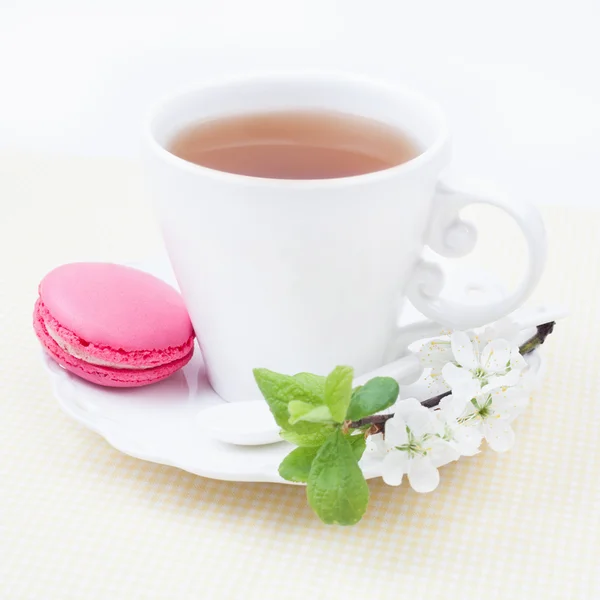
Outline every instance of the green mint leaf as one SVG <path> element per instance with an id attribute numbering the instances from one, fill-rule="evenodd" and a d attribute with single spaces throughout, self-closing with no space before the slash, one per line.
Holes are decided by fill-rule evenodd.
<path id="1" fill-rule="evenodd" d="M 359 462 L 366 448 L 366 440 L 365 436 L 361 433 L 360 435 L 356 435 L 348 436 L 347 438 L 355 457 Z"/>
<path id="2" fill-rule="evenodd" d="M 289 423 L 293 425 L 300 421 L 304 421 L 312 423 L 332 423 L 332 416 L 328 407 L 324 405 L 320 406 L 315 406 L 299 400 L 293 400 L 288 404 L 289 416 Z"/>
<path id="3" fill-rule="evenodd" d="M 334 421 L 341 423 L 345 420 L 348 407 L 351 399 L 352 390 L 353 368 L 345 366 L 338 366 L 326 377 L 325 388 L 325 404 L 329 407 Z"/>
<path id="4" fill-rule="evenodd" d="M 281 477 L 289 481 L 296 482 L 301 482 L 305 483 L 307 481 L 313 460 L 320 447 L 300 447 L 295 449 L 286 456 L 279 467 L 279 473 Z"/>
<path id="5" fill-rule="evenodd" d="M 361 519 L 366 510 L 369 497 L 369 489 L 347 438 L 338 427 L 327 439 L 319 449 L 313 461 L 307 481 L 307 496 L 309 504 L 322 521 L 327 524 L 353 525 Z"/>
<path id="6" fill-rule="evenodd" d="M 375 414 L 391 406 L 397 399 L 399 392 L 399 387 L 397 382 L 393 379 L 389 377 L 377 377 L 370 380 L 363 386 L 354 390 L 347 413 L 346 418 L 353 421 Z"/>
<path id="7" fill-rule="evenodd" d="M 309 404 L 318 405 L 323 403 L 321 399 L 314 394 L 311 390 L 306 388 L 296 381 L 293 377 L 276 373 L 267 369 L 258 368 L 253 371 L 256 382 L 263 396 L 268 404 L 277 424 L 283 429 L 290 429 L 288 406 L 289 402 L 293 400 L 297 400 L 305 402 Z M 306 427 L 300 428 L 308 431 Z"/>
<path id="8" fill-rule="evenodd" d="M 297 446 L 304 447 L 320 447 L 326 440 L 333 430 L 333 427 L 329 425 L 313 425 L 313 429 L 312 431 L 300 433 L 296 431 L 287 430 L 287 431 L 282 430 L 279 435 L 285 440 Z"/>
<path id="9" fill-rule="evenodd" d="M 300 384 L 303 388 L 321 400 L 320 404 L 324 404 L 325 388 L 325 383 L 326 379 L 324 376 L 316 375 L 309 373 L 299 373 L 293 376 L 294 380 Z"/>

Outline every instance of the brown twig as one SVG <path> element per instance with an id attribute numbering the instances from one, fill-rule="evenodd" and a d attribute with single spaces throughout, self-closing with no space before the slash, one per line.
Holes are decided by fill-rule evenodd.
<path id="1" fill-rule="evenodd" d="M 539 325 L 538 324 L 536 333 L 519 347 L 519 350 L 522 355 L 526 355 L 532 352 L 545 342 L 546 339 L 553 331 L 556 322 L 551 322 Z M 350 423 L 348 428 L 361 428 L 369 425 L 375 433 L 382 431 L 385 422 L 394 416 L 393 414 L 385 414 L 381 415 L 373 415 Z M 421 402 L 422 405 L 428 408 L 433 408 L 438 405 L 443 398 L 451 394 L 451 390 L 428 399 Z"/>

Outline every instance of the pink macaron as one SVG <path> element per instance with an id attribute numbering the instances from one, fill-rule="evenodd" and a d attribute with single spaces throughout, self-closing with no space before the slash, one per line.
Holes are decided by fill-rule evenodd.
<path id="1" fill-rule="evenodd" d="M 114 387 L 131 387 L 151 384 L 166 378 L 184 366 L 192 357 L 194 346 L 194 331 L 181 296 L 177 291 L 156 277 L 135 269 L 110 263 L 73 263 L 58 267 L 45 276 L 39 287 L 39 295 L 34 312 L 34 328 L 37 336 L 48 354 L 67 370 L 95 384 Z"/>

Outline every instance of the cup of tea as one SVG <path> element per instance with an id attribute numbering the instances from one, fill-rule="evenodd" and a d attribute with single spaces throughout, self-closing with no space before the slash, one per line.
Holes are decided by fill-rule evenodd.
<path id="1" fill-rule="evenodd" d="M 455 189 L 440 181 L 440 173 L 450 160 L 450 138 L 443 114 L 435 103 L 414 91 L 357 76 L 342 74 L 261 74 L 207 84 L 182 92 L 161 103 L 149 119 L 145 135 L 147 177 L 168 254 L 200 343 L 210 381 L 216 392 L 227 401 L 259 399 L 251 370 L 258 366 L 289 374 L 305 371 L 326 374 L 337 364 L 353 365 L 357 375 L 373 370 L 390 358 L 402 301 L 406 296 L 423 315 L 450 328 L 476 327 L 500 318 L 518 308 L 538 283 L 545 261 L 545 232 L 539 213 L 530 205 L 489 193 Z M 523 231 L 529 252 L 528 269 L 520 285 L 511 295 L 487 306 L 467 306 L 441 298 L 445 276 L 439 266 L 421 259 L 425 245 L 446 257 L 462 256 L 472 249 L 477 235 L 473 226 L 459 219 L 462 207 L 476 203 L 490 204 L 509 212 Z"/>

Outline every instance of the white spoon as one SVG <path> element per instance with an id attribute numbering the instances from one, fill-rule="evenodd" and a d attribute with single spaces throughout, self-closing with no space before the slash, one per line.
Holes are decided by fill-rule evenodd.
<path id="1" fill-rule="evenodd" d="M 249 401 L 247 402 L 225 403 L 200 411 L 197 416 L 197 422 L 201 430 L 215 439 L 230 444 L 251 446 L 277 443 L 283 441 L 279 435 L 280 429 L 277 425 L 265 401 Z"/>
<path id="2" fill-rule="evenodd" d="M 197 416 L 197 422 L 201 430 L 217 440 L 236 445 L 260 445 L 276 443 L 283 441 L 279 435 L 280 430 L 273 417 L 266 402 L 261 400 L 220 404 L 201 411 Z M 354 379 L 353 386 L 362 385 L 374 377 L 385 376 L 392 377 L 398 381 L 414 380 L 419 377 L 422 370 L 419 360 L 413 353 L 389 364 Z"/>

